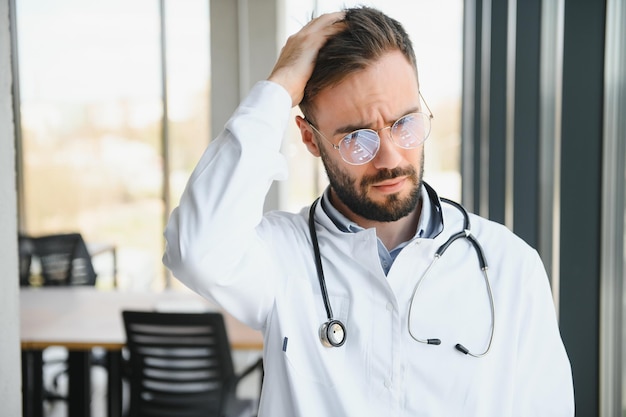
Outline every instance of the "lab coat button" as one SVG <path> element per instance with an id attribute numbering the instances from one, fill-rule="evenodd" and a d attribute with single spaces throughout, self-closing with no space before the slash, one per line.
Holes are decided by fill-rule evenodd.
<path id="1" fill-rule="evenodd" d="M 390 388 L 391 386 L 392 385 L 390 380 L 386 379 L 384 382 L 384 386 L 387 388 Z"/>
<path id="2" fill-rule="evenodd" d="M 387 310 L 391 312 L 394 310 L 393 304 L 390 302 L 388 302 L 386 306 Z"/>

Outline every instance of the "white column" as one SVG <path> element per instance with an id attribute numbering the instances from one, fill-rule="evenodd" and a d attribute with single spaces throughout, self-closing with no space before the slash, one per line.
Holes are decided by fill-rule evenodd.
<path id="1" fill-rule="evenodd" d="M 267 78 L 280 51 L 283 26 L 281 17 L 283 8 L 282 0 L 210 0 L 211 72 L 211 134 L 213 138 L 222 130 L 224 125 L 240 101 L 255 82 Z M 266 210 L 277 209 L 279 202 L 279 187 L 272 186 L 266 200 Z"/>
<path id="2" fill-rule="evenodd" d="M 11 42 L 9 28 L 9 0 L 0 0 L 0 202 L 0 245 L 3 249 L 0 253 L 0 270 L 3 276 L 0 280 L 0 327 L 2 334 L 0 342 L 0 402 L 4 415 L 22 416 L 21 397 L 21 379 L 19 329 L 19 303 L 17 233 L 17 201 L 15 167 L 14 130 L 11 87 Z"/>

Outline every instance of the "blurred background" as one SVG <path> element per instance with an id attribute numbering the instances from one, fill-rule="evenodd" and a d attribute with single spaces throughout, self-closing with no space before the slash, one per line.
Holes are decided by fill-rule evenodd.
<path id="1" fill-rule="evenodd" d="M 90 246 L 102 248 L 93 258 L 100 288 L 133 291 L 157 290 L 181 286 L 162 266 L 163 227 L 199 157 L 254 82 L 267 76 L 286 38 L 315 15 L 358 3 L 376 6 L 402 22 L 414 40 L 423 95 L 434 113 L 433 130 L 426 146 L 426 179 L 444 196 L 461 201 L 470 210 L 507 226 L 539 252 L 548 272 L 563 339 L 572 363 L 578 416 L 626 416 L 625 246 L 626 132 L 626 6 L 622 0 L 398 0 L 372 1 L 296 0 L 107 0 L 6 0 L 0 6 L 10 17 L 0 36 L 11 53 L 3 51 L 1 77 L 12 71 L 12 93 L 3 95 L 7 110 L 12 102 L 14 122 L 0 123 L 0 134 L 15 140 L 17 191 L 5 191 L 9 204 L 0 209 L 0 221 L 8 218 L 10 235 L 3 243 L 14 241 L 13 197 L 17 197 L 17 232 L 34 236 L 73 231 L 81 232 Z M 305 151 L 293 124 L 283 143 L 290 166 L 290 179 L 271 188 L 266 209 L 296 210 L 312 201 L 327 184 L 322 167 Z M 16 290 L 4 283 L 2 294 L 12 307 Z M 13 254 L 0 254 L 0 265 L 13 265 Z M 6 163 L 2 178 L 11 176 Z"/>
<path id="2" fill-rule="evenodd" d="M 21 124 L 20 229 L 29 236 L 79 230 L 88 242 L 106 242 L 116 245 L 118 288 L 161 288 L 170 284 L 161 263 L 164 223 L 170 210 L 175 207 L 193 167 L 211 138 L 211 100 L 210 7 L 206 0 L 164 1 L 145 0 L 100 2 L 93 0 L 16 0 Z M 460 140 L 463 0 L 449 0 L 445 2 L 392 0 L 365 2 L 404 22 L 415 44 L 423 93 L 435 116 L 433 130 L 427 144 L 427 181 L 434 182 L 441 194 L 458 200 L 460 196 Z M 296 210 L 310 203 L 327 183 L 322 167 L 301 144 L 294 122 L 286 138 L 284 150 L 291 166 L 291 177 L 282 185 L 281 198 L 274 208 Z M 314 15 L 358 3 L 328 0 L 316 3 L 290 0 L 285 5 L 283 34 L 293 34 Z M 93 258 L 99 269 L 98 286 L 110 286 L 105 276 L 112 276 L 110 252 Z"/>

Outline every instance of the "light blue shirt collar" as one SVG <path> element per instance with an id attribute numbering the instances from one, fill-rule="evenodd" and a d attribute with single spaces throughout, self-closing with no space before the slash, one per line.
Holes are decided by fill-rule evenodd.
<path id="1" fill-rule="evenodd" d="M 411 241 L 418 238 L 424 238 L 431 239 L 438 235 L 443 229 L 443 220 L 441 214 L 441 210 L 437 194 L 424 182 L 420 191 L 420 197 L 422 205 L 420 216 L 415 234 L 410 240 L 402 243 L 390 251 L 386 248 L 380 239 L 378 239 L 378 250 L 383 270 L 387 274 L 400 251 Z M 339 230 L 348 233 L 357 233 L 365 229 L 347 218 L 336 209 L 330 202 L 330 187 L 327 187 L 321 200 L 321 204 L 322 208 Z"/>

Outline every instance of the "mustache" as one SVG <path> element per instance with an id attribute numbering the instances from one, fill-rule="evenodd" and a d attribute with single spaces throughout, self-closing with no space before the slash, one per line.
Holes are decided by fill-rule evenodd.
<path id="1" fill-rule="evenodd" d="M 365 176 L 361 179 L 360 186 L 363 187 L 383 181 L 396 178 L 396 177 L 405 176 L 412 178 L 413 180 L 417 180 L 417 174 L 416 170 L 412 165 L 407 167 L 400 167 L 392 169 L 385 169 L 379 170 L 375 175 Z"/>

